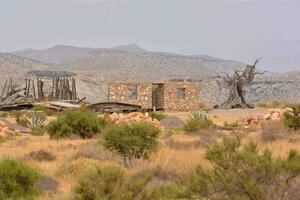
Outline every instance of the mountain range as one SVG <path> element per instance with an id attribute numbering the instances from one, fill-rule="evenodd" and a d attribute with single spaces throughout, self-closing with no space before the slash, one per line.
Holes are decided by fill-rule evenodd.
<path id="1" fill-rule="evenodd" d="M 63 45 L 59 45 L 51 48 L 39 50 L 27 49 L 15 52 L 7 53 L 0 53 L 0 69 L 3 73 L 0 76 L 6 77 L 10 75 L 21 77 L 27 76 L 30 71 L 37 70 L 62 70 L 72 72 L 76 74 L 77 82 L 80 96 L 86 96 L 90 102 L 101 101 L 107 100 L 108 81 L 147 81 L 151 82 L 164 81 L 172 79 L 190 79 L 201 82 L 200 97 L 202 101 L 208 102 L 214 104 L 219 103 L 225 100 L 228 92 L 221 80 L 214 79 L 215 75 L 231 73 L 235 70 L 242 71 L 246 65 L 245 63 L 238 61 L 222 59 L 206 55 L 196 55 L 192 56 L 161 52 L 151 52 L 143 49 L 134 43 L 127 45 L 122 45 L 111 48 L 96 48 L 76 47 Z M 298 89 L 300 85 L 300 73 L 296 72 L 286 73 L 273 73 L 269 72 L 257 77 L 253 83 L 247 87 L 248 94 L 247 98 L 252 102 L 278 100 L 284 100 L 296 102 L 300 102 L 300 92 Z"/>

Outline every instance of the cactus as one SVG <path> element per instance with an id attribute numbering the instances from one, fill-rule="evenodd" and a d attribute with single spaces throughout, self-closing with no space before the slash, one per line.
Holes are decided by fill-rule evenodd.
<path id="1" fill-rule="evenodd" d="M 198 110 L 200 111 L 193 111 L 191 114 L 191 119 L 196 120 L 204 120 L 204 121 L 208 119 L 207 116 L 204 111 Z"/>

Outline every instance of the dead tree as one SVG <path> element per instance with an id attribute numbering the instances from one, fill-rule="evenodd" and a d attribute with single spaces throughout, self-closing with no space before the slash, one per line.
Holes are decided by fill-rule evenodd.
<path id="1" fill-rule="evenodd" d="M 255 75 L 260 74 L 262 75 L 265 72 L 259 73 L 261 72 L 255 72 L 256 68 L 256 66 L 259 62 L 260 59 L 257 59 L 253 65 L 247 65 L 245 69 L 242 73 L 237 71 L 235 71 L 233 75 L 229 77 L 228 73 L 225 77 L 223 76 L 217 76 L 218 78 L 222 78 L 230 92 L 229 93 L 229 97 L 227 101 L 222 104 L 221 104 L 220 108 L 223 109 L 244 108 L 253 108 L 253 106 L 247 103 L 245 97 L 244 85 L 248 84 L 253 81 Z"/>

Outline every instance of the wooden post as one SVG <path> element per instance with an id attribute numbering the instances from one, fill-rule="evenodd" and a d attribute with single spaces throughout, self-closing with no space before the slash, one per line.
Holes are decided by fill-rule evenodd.
<path id="1" fill-rule="evenodd" d="M 75 80 L 76 79 L 72 78 L 74 89 L 73 93 L 74 91 L 74 100 L 78 99 L 77 98 L 76 84 Z"/>
<path id="2" fill-rule="evenodd" d="M 27 93 L 27 84 L 28 82 L 26 77 L 25 79 L 25 87 L 24 94 L 26 97 Z"/>
<path id="3" fill-rule="evenodd" d="M 44 96 L 43 87 L 44 83 L 41 79 L 40 88 L 41 86 L 41 91 L 42 101 L 44 101 Z"/>
<path id="4" fill-rule="evenodd" d="M 49 99 L 53 100 L 54 98 L 54 91 L 55 83 L 55 79 L 53 75 L 52 86 L 51 98 Z"/>
<path id="5" fill-rule="evenodd" d="M 36 97 L 35 88 L 34 80 L 33 78 L 32 82 L 33 96 L 33 100 L 36 101 Z"/>
<path id="6" fill-rule="evenodd" d="M 26 96 L 29 96 L 30 94 L 30 85 L 31 81 L 32 80 L 28 79 L 28 84 L 25 85 L 27 85 Z"/>
<path id="7" fill-rule="evenodd" d="M 4 84 L 4 88 L 3 86 L 1 93 L 1 98 L 4 98 L 4 96 L 7 84 L 7 79 Z"/>
<path id="8" fill-rule="evenodd" d="M 10 92 L 12 82 L 11 77 L 9 81 L 9 82 L 6 93 L 6 96 L 8 96 Z"/>

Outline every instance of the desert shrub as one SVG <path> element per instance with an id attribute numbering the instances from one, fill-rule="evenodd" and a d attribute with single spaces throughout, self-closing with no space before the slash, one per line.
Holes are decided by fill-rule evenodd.
<path id="1" fill-rule="evenodd" d="M 58 114 L 57 112 L 46 107 L 45 106 L 36 104 L 36 105 L 33 106 L 32 110 L 38 112 L 42 112 L 46 114 L 48 116 L 52 116 Z"/>
<path id="2" fill-rule="evenodd" d="M 16 118 L 26 115 L 27 112 L 19 110 L 14 110 L 9 112 L 9 116 Z"/>
<path id="3" fill-rule="evenodd" d="M 67 124 L 66 124 L 64 119 L 62 118 L 58 118 L 57 120 L 49 123 L 47 127 L 46 127 L 48 132 L 50 135 L 51 139 L 56 138 L 56 139 L 61 138 L 69 138 L 71 137 L 73 133 L 73 129 Z"/>
<path id="4" fill-rule="evenodd" d="M 189 119 L 186 123 L 184 127 L 184 130 L 188 132 L 191 132 L 196 131 L 200 129 L 207 129 L 213 127 L 213 123 L 212 121 L 207 119 L 208 120 L 203 120 Z"/>
<path id="5" fill-rule="evenodd" d="M 300 173 L 300 155 L 296 150 L 291 150 L 287 158 L 280 158 L 274 159 L 270 150 L 267 149 L 261 152 L 255 143 L 250 143 L 242 147 L 238 138 L 230 139 L 226 138 L 222 143 L 217 143 L 209 146 L 206 152 L 206 158 L 212 164 L 212 169 L 205 169 L 200 166 L 191 174 L 190 178 L 177 189 L 177 198 L 182 199 L 208 199 L 206 200 L 221 199 L 228 200 L 237 199 L 250 200 L 254 199 L 261 200 L 282 199 L 289 200 L 293 189 L 290 187 Z"/>
<path id="6" fill-rule="evenodd" d="M 101 127 L 104 123 L 103 119 L 97 117 L 95 113 L 85 108 L 81 108 L 83 109 L 79 109 L 69 110 L 65 111 L 63 115 L 59 116 L 56 121 L 54 121 L 50 122 L 47 128 L 48 132 L 49 133 L 51 138 L 68 138 L 72 136 L 75 136 L 83 138 L 83 139 L 92 137 L 98 133 L 100 133 Z"/>
<path id="7" fill-rule="evenodd" d="M 0 115 L 0 117 L 5 118 L 9 117 L 8 116 L 8 113 L 6 112 L 2 112 L 1 110 Z"/>
<path id="8" fill-rule="evenodd" d="M 240 126 L 240 123 L 238 121 L 230 122 L 225 121 L 224 124 L 225 127 L 229 127 L 236 128 Z"/>
<path id="9" fill-rule="evenodd" d="M 32 135 L 43 135 L 45 131 L 44 127 L 46 122 L 46 116 L 44 113 L 40 112 L 32 111 L 34 112 L 24 114 L 16 117 L 16 122 L 21 125 L 30 129 Z"/>
<path id="10" fill-rule="evenodd" d="M 190 141 L 185 141 L 175 140 L 175 139 L 171 137 L 167 139 L 166 138 L 165 144 L 170 148 L 178 150 L 184 150 L 197 149 L 202 146 L 202 142 L 200 138 L 198 140 Z"/>
<path id="11" fill-rule="evenodd" d="M 202 111 L 195 111 L 191 113 L 190 118 L 189 118 L 184 126 L 184 130 L 188 132 L 191 132 L 196 131 L 200 129 L 207 129 L 213 127 L 213 122 L 210 120 L 208 118 L 204 112 Z"/>
<path id="12" fill-rule="evenodd" d="M 51 192 L 57 192 L 59 189 L 59 182 L 53 178 L 49 176 L 43 176 L 39 184 L 40 189 L 44 192 L 46 191 Z"/>
<path id="13" fill-rule="evenodd" d="M 140 174 L 134 176 L 130 176 L 121 169 L 117 167 L 99 167 L 95 170 L 89 172 L 85 175 L 78 179 L 78 183 L 74 190 L 76 200 L 87 200 L 85 199 L 94 200 L 102 199 L 113 200 L 145 200 L 143 199 L 155 200 L 159 199 L 159 194 L 155 188 L 151 189 L 147 186 L 153 177 L 153 173 L 150 171 L 146 171 Z"/>
<path id="14" fill-rule="evenodd" d="M 12 200 L 27 199 L 34 199 L 38 195 L 39 191 L 37 186 L 40 180 L 40 174 L 35 170 L 23 163 L 19 161 L 9 159 L 5 159 L 0 161 L 0 199 L 8 199 Z"/>
<path id="15" fill-rule="evenodd" d="M 0 144 L 13 139 L 16 138 L 12 135 L 8 135 L 4 136 L 0 136 Z"/>
<path id="16" fill-rule="evenodd" d="M 146 123 L 131 123 L 133 124 L 128 124 L 117 127 L 113 127 L 107 130 L 105 134 L 103 143 L 106 148 L 114 151 L 121 155 L 121 156 L 126 162 L 133 158 L 147 158 L 153 152 L 157 150 L 159 142 L 158 137 L 160 133 L 160 129 Z"/>
<path id="17" fill-rule="evenodd" d="M 256 104 L 257 107 L 266 108 L 284 108 L 288 106 L 289 104 L 285 101 L 280 101 L 276 100 L 271 102 L 266 103 L 262 102 Z"/>
<path id="18" fill-rule="evenodd" d="M 104 148 L 100 145 L 86 145 L 79 149 L 79 150 L 77 154 L 75 154 L 74 159 L 85 158 L 92 159 L 100 161 L 114 161 L 118 159 L 118 155 L 117 158 L 114 153 Z"/>
<path id="19" fill-rule="evenodd" d="M 97 160 L 85 158 L 79 158 L 75 160 L 66 160 L 59 168 L 56 173 L 57 176 L 65 178 L 66 177 L 77 177 L 82 175 L 88 172 L 93 170 L 102 163 L 98 162 Z"/>
<path id="20" fill-rule="evenodd" d="M 160 121 L 166 117 L 167 116 L 163 113 L 153 112 L 149 112 L 149 116 L 153 119 L 159 120 Z"/>
<path id="21" fill-rule="evenodd" d="M 261 123 L 261 127 L 262 131 L 261 135 L 263 140 L 268 142 L 269 141 L 274 141 L 279 139 L 283 139 L 287 137 L 288 136 L 288 132 L 287 128 L 285 128 L 282 122 L 283 121 L 265 121 Z"/>
<path id="22" fill-rule="evenodd" d="M 52 152 L 47 151 L 43 150 L 38 150 L 40 151 L 33 151 L 26 155 L 25 157 L 28 159 L 30 159 L 41 162 L 44 161 L 51 161 L 55 160 L 55 157 Z"/>
<path id="23" fill-rule="evenodd" d="M 208 120 L 208 118 L 204 111 L 198 110 L 200 111 L 193 111 L 191 114 L 190 118 L 194 120 L 199 120 L 203 121 Z"/>
<path id="24" fill-rule="evenodd" d="M 286 112 L 284 113 L 284 117 L 283 121 L 285 126 L 289 128 L 289 129 L 298 130 L 300 129 L 300 104 L 298 105 L 293 105 L 291 108 L 294 110 L 291 112 Z"/>
<path id="25" fill-rule="evenodd" d="M 106 167 L 102 168 L 98 167 L 97 169 L 89 172 L 83 176 L 78 180 L 78 184 L 75 188 L 74 191 L 76 195 L 76 200 L 84 200 L 88 199 L 92 200 L 103 199 L 120 199 L 120 189 L 122 188 L 124 180 L 124 173 L 121 169 L 114 167 Z"/>

